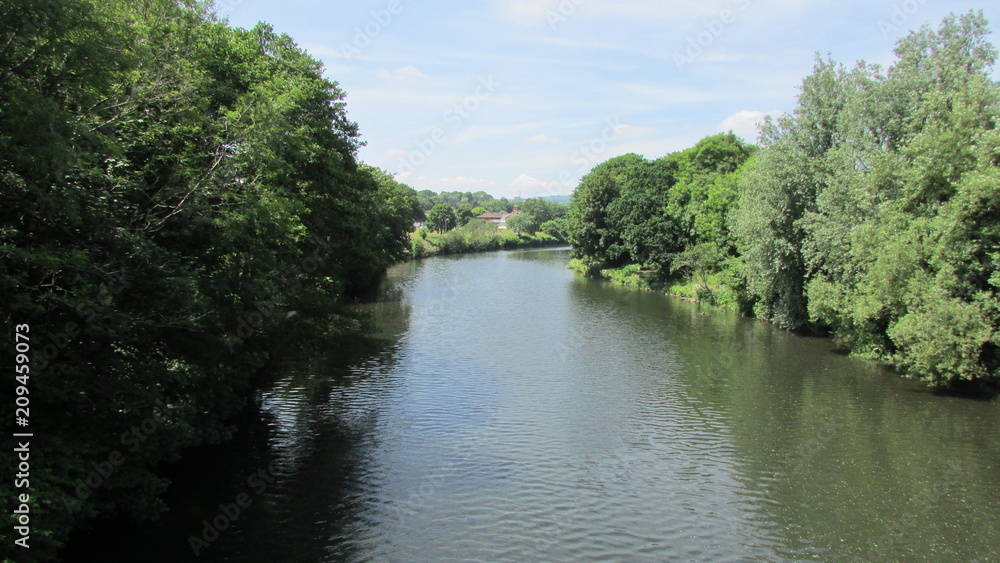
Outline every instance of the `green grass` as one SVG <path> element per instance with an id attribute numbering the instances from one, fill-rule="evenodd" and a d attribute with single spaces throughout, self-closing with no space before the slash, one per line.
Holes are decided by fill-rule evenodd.
<path id="1" fill-rule="evenodd" d="M 661 291 L 665 294 L 730 310 L 744 311 L 745 298 L 737 291 L 724 284 L 719 274 L 713 274 L 702 276 L 661 278 L 659 271 L 641 269 L 638 264 L 631 264 L 621 267 L 596 270 L 580 259 L 572 259 L 568 266 L 571 270 L 626 286 L 653 291 Z"/>
<path id="2" fill-rule="evenodd" d="M 438 255 L 459 254 L 560 245 L 566 243 L 544 232 L 537 232 L 533 235 L 518 234 L 510 230 L 499 230 L 495 226 L 477 222 L 466 225 L 445 233 L 436 233 L 426 232 L 423 237 L 419 231 L 411 233 L 411 258 L 420 258 Z"/>

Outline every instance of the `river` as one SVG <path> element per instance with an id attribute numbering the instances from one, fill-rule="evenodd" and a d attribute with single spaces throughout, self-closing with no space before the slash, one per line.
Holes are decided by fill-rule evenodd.
<path id="1" fill-rule="evenodd" d="M 799 337 L 758 322 L 675 299 L 586 279 L 566 269 L 566 250 L 542 250 L 433 258 L 392 268 L 378 300 L 368 306 L 379 326 L 379 345 L 350 359 L 304 359 L 282 366 L 273 385 L 259 394 L 256 419 L 210 468 L 190 469 L 170 496 L 172 511 L 157 527 L 118 528 L 114 539 L 97 540 L 102 554 L 150 561 L 194 559 L 191 536 L 210 539 L 199 547 L 199 561 L 489 561 L 982 560 L 1000 560 L 1000 404 L 939 396 L 872 363 L 844 356 L 826 339 Z M 247 501 L 233 519 L 224 514 L 239 501 Z"/>

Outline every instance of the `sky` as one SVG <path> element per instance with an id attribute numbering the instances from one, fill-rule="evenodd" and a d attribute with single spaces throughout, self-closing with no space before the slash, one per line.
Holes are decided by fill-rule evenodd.
<path id="1" fill-rule="evenodd" d="M 636 0 L 472 0 L 448 3 L 412 0 L 216 0 L 218 13 L 235 26 L 249 28 L 264 20 L 325 64 L 325 75 L 345 90 L 348 117 L 359 124 L 364 145 L 359 152 L 360 161 L 383 169 L 417 190 L 487 192 L 499 198 L 569 195 L 591 167 L 612 157 L 633 152 L 652 160 L 689 147 L 705 136 L 731 130 L 751 143 L 757 140 L 756 123 L 764 117 L 794 110 L 801 80 L 811 72 L 818 53 L 851 67 L 858 60 L 890 66 L 896 41 L 927 23 L 936 28 L 948 14 L 982 9 L 994 30 L 1000 23 L 1000 2 L 949 0 L 713 0 L 695 2 Z"/>

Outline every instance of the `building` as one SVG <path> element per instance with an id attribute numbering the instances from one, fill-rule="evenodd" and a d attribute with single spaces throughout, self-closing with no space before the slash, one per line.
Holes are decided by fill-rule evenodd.
<path id="1" fill-rule="evenodd" d="M 496 223 L 499 229 L 507 229 L 506 221 L 511 217 L 520 214 L 519 208 L 515 206 L 512 212 L 508 213 L 498 213 L 490 212 L 479 215 L 477 219 L 486 223 Z"/>
<path id="2" fill-rule="evenodd" d="M 505 213 L 498 213 L 488 212 L 477 216 L 477 219 L 485 223 L 499 223 L 504 217 Z"/>

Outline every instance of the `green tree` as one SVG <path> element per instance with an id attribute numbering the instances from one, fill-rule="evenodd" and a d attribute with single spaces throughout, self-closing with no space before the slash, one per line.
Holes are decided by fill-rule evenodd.
<path id="1" fill-rule="evenodd" d="M 597 166 L 581 179 L 580 183 L 572 195 L 570 207 L 567 217 L 567 232 L 569 241 L 573 248 L 573 256 L 584 261 L 589 269 L 594 270 L 611 265 L 620 264 L 625 256 L 625 251 L 620 234 L 610 222 L 608 215 L 608 207 L 620 195 L 622 187 L 632 169 L 646 160 L 635 153 L 613 158 Z"/>
<path id="2" fill-rule="evenodd" d="M 524 234 L 531 235 L 538 231 L 538 226 L 533 217 L 525 213 L 520 213 L 507 219 L 507 224 L 508 228 L 519 234 Z"/>
<path id="3" fill-rule="evenodd" d="M 33 335 L 53 335 L 66 344 L 56 356 L 34 358 L 33 400 L 43 452 L 31 479 L 39 516 L 32 538 L 32 557 L 49 559 L 75 524 L 99 514 L 121 511 L 140 519 L 154 517 L 164 506 L 158 496 L 167 485 L 156 469 L 191 445 L 220 442 L 232 433 L 231 419 L 252 396 L 253 374 L 263 363 L 273 336 L 294 331 L 332 336 L 357 332 L 361 320 L 347 305 L 346 293 L 370 284 L 387 266 L 405 254 L 417 200 L 411 190 L 357 164 L 358 130 L 347 118 L 340 87 L 323 77 L 322 65 L 267 25 L 240 31 L 215 20 L 203 3 L 164 0 L 32 1 L 2 4 L 0 26 L 7 47 L 0 55 L 0 187 L 0 296 L 7 305 L 2 316 L 8 324 L 29 322 Z M 120 435 L 155 414 L 164 421 L 98 491 L 79 499 L 76 484 L 121 443 Z"/>
<path id="4" fill-rule="evenodd" d="M 851 71 L 823 62 L 806 82 L 797 112 L 764 135 L 770 141 L 741 181 L 740 208 L 735 225 L 744 252 L 750 286 L 759 300 L 759 313 L 793 328 L 809 320 L 829 328 L 856 353 L 889 361 L 939 386 L 998 381 L 996 251 L 998 247 L 996 210 L 997 118 L 1000 113 L 1000 88 L 989 76 L 997 54 L 987 40 L 986 22 L 980 12 L 948 17 L 936 31 L 927 26 L 898 42 L 896 63 L 884 74 L 879 67 L 860 63 Z"/>
<path id="5" fill-rule="evenodd" d="M 427 223 L 430 228 L 440 233 L 446 232 L 454 228 L 457 224 L 457 217 L 453 207 L 446 203 L 438 203 L 427 214 Z"/>
<path id="6" fill-rule="evenodd" d="M 541 198 L 533 198 L 521 202 L 519 206 L 521 212 L 532 217 L 536 224 L 540 225 L 548 221 L 565 217 L 568 207 L 558 203 L 547 201 Z"/>
<path id="7" fill-rule="evenodd" d="M 539 230 L 563 242 L 567 242 L 567 220 L 562 218 L 548 221 L 539 226 Z"/>
<path id="8" fill-rule="evenodd" d="M 463 203 L 455 210 L 456 220 L 456 225 L 464 225 L 470 221 L 475 219 L 477 215 L 471 207 L 467 203 Z"/>
<path id="9" fill-rule="evenodd" d="M 846 105 L 848 85 L 845 69 L 834 62 L 817 59 L 813 73 L 804 80 L 798 106 L 793 115 L 765 122 L 760 133 L 765 149 L 749 163 L 738 186 L 739 202 L 731 226 L 738 237 L 745 262 L 749 291 L 757 300 L 755 314 L 788 329 L 805 329 L 809 321 L 805 289 L 810 277 L 802 247 L 807 237 L 802 218 L 816 210 L 816 199 L 831 180 L 830 170 L 825 166 L 826 155 L 839 139 L 838 120 Z"/>

